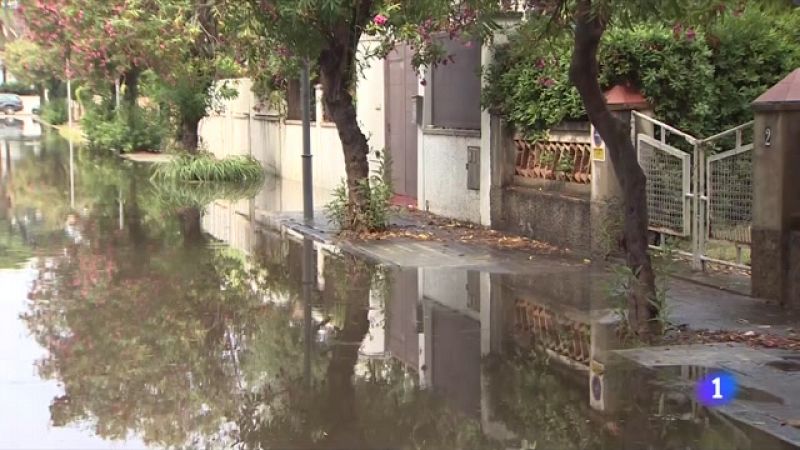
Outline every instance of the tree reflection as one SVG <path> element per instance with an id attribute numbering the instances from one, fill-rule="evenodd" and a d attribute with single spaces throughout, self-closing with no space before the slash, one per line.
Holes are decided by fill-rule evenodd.
<path id="1" fill-rule="evenodd" d="M 31 289 L 28 312 L 23 317 L 39 343 L 50 351 L 39 363 L 41 375 L 61 381 L 65 393 L 51 404 L 52 422 L 57 426 L 79 421 L 91 421 L 100 437 L 122 439 L 131 431 L 140 432 L 146 441 L 166 445 L 182 445 L 217 434 L 237 411 L 244 382 L 238 362 L 244 340 L 253 333 L 260 321 L 280 314 L 263 304 L 263 290 L 248 281 L 259 279 L 254 270 L 246 267 L 239 255 L 200 244 L 206 241 L 199 228 L 200 210 L 194 205 L 183 208 L 153 200 L 146 173 L 113 166 L 113 162 L 98 160 L 82 166 L 82 183 L 91 186 L 91 211 L 80 219 L 82 240 L 69 244 L 62 255 L 38 260 L 38 276 Z"/>

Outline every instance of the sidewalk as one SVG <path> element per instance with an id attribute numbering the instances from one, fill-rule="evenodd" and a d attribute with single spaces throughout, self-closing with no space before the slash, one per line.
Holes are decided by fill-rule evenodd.
<path id="1" fill-rule="evenodd" d="M 462 228 L 468 225 L 430 216 L 419 212 L 404 213 L 395 217 L 390 231 L 365 239 L 339 239 L 336 227 L 319 211 L 312 224 L 304 224 L 301 213 L 273 213 L 257 211 L 258 219 L 269 227 L 316 240 L 332 248 L 360 256 L 382 265 L 401 267 L 465 268 L 487 272 L 520 275 L 534 275 L 564 273 L 590 270 L 598 273 L 599 279 L 612 277 L 607 267 L 575 256 L 545 244 L 476 227 Z M 668 294 L 671 321 L 677 326 L 684 326 L 694 330 L 722 330 L 745 333 L 749 332 L 791 337 L 800 335 L 800 313 L 787 311 L 772 303 L 723 289 L 733 275 L 728 275 L 729 280 L 683 270 L 670 280 Z M 739 285 L 746 285 L 747 280 L 738 280 Z M 493 242 L 488 241 L 486 234 L 493 237 Z M 442 233 L 442 227 L 449 227 Z"/>

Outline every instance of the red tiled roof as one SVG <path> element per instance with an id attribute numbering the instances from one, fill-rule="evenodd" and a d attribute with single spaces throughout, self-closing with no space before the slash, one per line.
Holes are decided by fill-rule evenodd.
<path id="1" fill-rule="evenodd" d="M 755 110 L 785 109 L 800 109 L 800 68 L 798 68 L 757 98 L 752 105 Z"/>

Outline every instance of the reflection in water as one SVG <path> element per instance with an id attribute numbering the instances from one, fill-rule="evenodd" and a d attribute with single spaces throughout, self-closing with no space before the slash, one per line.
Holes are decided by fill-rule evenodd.
<path id="1" fill-rule="evenodd" d="M 47 353 L 38 363 L 40 375 L 61 382 L 64 392 L 52 400 L 50 411 L 54 426 L 90 422 L 95 433 L 107 439 L 123 439 L 133 433 L 154 447 L 223 448 L 532 448 L 672 448 L 676 449 L 769 448 L 770 441 L 761 441 L 666 385 L 655 375 L 613 364 L 606 351 L 615 346 L 608 324 L 608 306 L 592 286 L 592 272 L 564 271 L 522 277 L 456 269 L 385 269 L 351 256 L 330 254 L 321 244 L 289 239 L 258 225 L 259 211 L 277 208 L 281 194 L 152 185 L 146 168 L 112 160 L 88 159 L 77 153 L 74 208 L 70 208 L 63 151 L 23 154 L 3 192 L 16 195 L 3 214 L 31 207 L 62 236 L 42 248 L 23 321 Z M 590 404 L 589 372 L 601 380 Z M 16 182 L 27 178 L 41 187 L 26 190 Z M 38 196 L 50 190 L 55 201 L 45 204 Z M 590 356 L 605 366 L 590 368 Z M 72 238 L 62 231 L 67 219 Z M 39 157 L 48 164 L 27 164 Z"/>

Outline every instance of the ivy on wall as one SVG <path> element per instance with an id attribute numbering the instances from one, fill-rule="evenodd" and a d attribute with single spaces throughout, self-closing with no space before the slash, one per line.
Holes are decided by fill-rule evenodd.
<path id="1" fill-rule="evenodd" d="M 752 119 L 750 102 L 800 64 L 800 11 L 772 17 L 754 8 L 741 12 L 728 12 L 704 30 L 674 24 L 642 23 L 612 28 L 604 36 L 599 56 L 601 85 L 606 89 L 618 84 L 628 84 L 639 89 L 654 107 L 658 118 L 698 136 L 713 134 Z M 520 24 L 508 44 L 497 47 L 495 63 L 485 68 L 484 76 L 487 82 L 482 94 L 483 106 L 493 113 L 503 117 L 522 134 L 535 139 L 560 122 L 567 120 L 586 120 L 580 97 L 568 78 L 572 42 L 568 37 L 543 41 L 537 33 L 535 24 Z"/>

